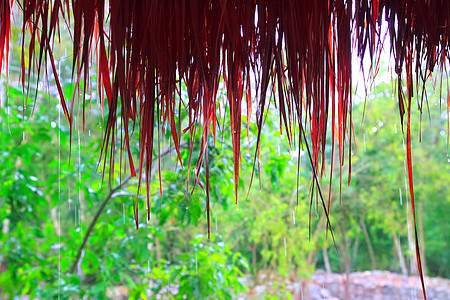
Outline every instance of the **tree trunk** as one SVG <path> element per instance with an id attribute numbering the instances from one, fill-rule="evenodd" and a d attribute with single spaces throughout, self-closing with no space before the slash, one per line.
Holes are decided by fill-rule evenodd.
<path id="1" fill-rule="evenodd" d="M 376 270 L 376 261 L 373 249 L 371 242 L 370 237 L 368 233 L 367 228 L 364 221 L 362 217 L 360 219 L 360 224 L 363 234 L 365 238 L 371 261 L 373 271 L 374 270 Z"/>
<path id="2" fill-rule="evenodd" d="M 57 209 L 56 207 L 52 208 L 51 205 L 51 199 L 49 195 L 45 195 L 44 197 L 47 201 L 50 212 L 51 217 L 54 229 L 57 236 L 60 236 L 61 231 L 60 226 L 60 224 L 58 218 Z"/>
<path id="3" fill-rule="evenodd" d="M 403 275 L 407 276 L 408 274 L 405 261 L 402 253 L 401 246 L 397 235 L 394 231 L 393 235 L 394 247 L 396 251 L 396 254 L 399 260 L 401 271 Z"/>
<path id="4" fill-rule="evenodd" d="M 311 237 L 311 243 L 315 244 L 316 243 L 318 238 L 319 232 L 322 228 L 325 218 L 325 214 L 324 213 L 320 216 L 318 224 L 316 228 L 316 229 Z M 307 257 L 307 264 L 308 266 L 312 264 L 313 262 L 314 257 L 316 253 L 315 249 L 317 248 L 313 247 L 313 250 L 310 251 Z"/>
<path id="5" fill-rule="evenodd" d="M 257 274 L 256 269 L 257 271 L 256 264 L 257 260 L 256 255 L 257 254 L 256 251 L 256 243 L 253 243 L 252 256 L 252 265 L 253 271 L 255 275 Z"/>
<path id="6" fill-rule="evenodd" d="M 350 263 L 349 255 L 347 251 L 344 250 L 343 252 L 344 258 L 345 274 L 344 287 L 344 299 L 350 299 L 349 284 Z M 344 249 L 346 248 L 344 245 Z M 345 238 L 344 239 L 345 241 Z"/>
<path id="7" fill-rule="evenodd" d="M 410 233 L 414 230 L 412 219 L 409 215 L 410 211 L 409 204 L 409 200 L 407 203 L 407 217 L 408 237 L 409 252 L 410 262 L 410 270 L 411 274 L 416 275 L 418 275 L 418 270 L 416 261 L 415 257 L 416 251 L 414 240 L 414 236 Z"/>
<path id="8" fill-rule="evenodd" d="M 329 274 L 333 273 L 332 272 L 330 264 L 329 259 L 327 252 L 327 248 L 325 247 L 323 247 L 322 250 L 324 262 L 325 268 L 327 273 Z"/>
<path id="9" fill-rule="evenodd" d="M 344 260 L 344 270 L 346 275 L 348 276 L 348 275 L 351 271 L 350 256 L 348 252 L 350 252 L 350 248 L 344 245 L 343 246 L 344 251 L 342 251 L 343 256 Z M 346 242 L 343 243 L 347 244 Z M 345 241 L 345 238 L 344 239 Z"/>
<path id="10" fill-rule="evenodd" d="M 160 266 L 161 258 L 161 249 L 160 240 L 159 238 L 155 236 L 155 240 L 156 256 L 157 264 L 158 268 Z"/>
<path id="11" fill-rule="evenodd" d="M 360 239 L 359 238 L 359 234 L 357 234 L 355 238 L 354 244 L 353 247 L 352 261 L 352 265 L 355 266 L 357 265 L 357 260 L 359 244 Z"/>
<path id="12" fill-rule="evenodd" d="M 423 216 L 423 203 L 421 200 L 418 204 L 418 218 L 419 234 L 420 248 L 421 256 L 421 260 L 423 273 L 425 276 L 426 270 L 426 263 L 425 246 L 424 235 Z"/>

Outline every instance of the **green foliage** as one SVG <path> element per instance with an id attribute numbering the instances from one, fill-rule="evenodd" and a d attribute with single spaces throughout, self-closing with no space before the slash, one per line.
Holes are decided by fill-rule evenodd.
<path id="1" fill-rule="evenodd" d="M 262 292 L 258 299 L 272 300 L 281 299 L 293 299 L 293 295 L 289 292 L 286 286 L 287 285 L 282 282 L 275 282 L 270 286 L 270 290 L 266 290 Z"/>
<path id="2" fill-rule="evenodd" d="M 139 231 L 134 227 L 133 206 L 137 193 L 137 179 L 120 186 L 119 164 L 109 182 L 107 165 L 105 179 L 102 180 L 102 165 L 98 166 L 101 132 L 96 129 L 102 121 L 98 110 L 91 109 L 86 117 L 86 133 L 82 133 L 80 122 L 75 122 L 71 145 L 64 115 L 58 116 L 57 100 L 50 94 L 39 93 L 34 110 L 28 105 L 25 114 L 21 113 L 23 95 L 21 89 L 11 84 L 8 88 L 9 96 L 9 115 L 6 110 L 1 110 L 0 145 L 0 162 L 3 166 L 0 170 L 0 199 L 2 227 L 0 256 L 2 269 L 0 273 L 0 291 L 4 297 L 12 298 L 17 295 L 28 295 L 41 298 L 76 298 L 85 296 L 97 299 L 111 298 L 113 290 L 122 287 L 127 296 L 137 299 L 150 297 L 152 284 L 158 283 L 160 287 L 153 292 L 161 292 L 169 281 L 187 295 L 192 287 L 198 297 L 217 294 L 224 298 L 231 298 L 247 288 L 237 280 L 247 269 L 245 258 L 229 249 L 222 241 L 206 241 L 200 236 L 196 237 L 201 222 L 203 224 L 204 195 L 197 189 L 187 206 L 183 185 L 179 184 L 181 176 L 173 157 L 163 157 L 163 200 L 159 195 L 160 188 L 157 180 L 152 180 L 150 208 L 153 218 L 147 223 L 142 197 L 139 197 Z M 83 251 L 79 250 L 91 223 L 98 211 L 99 216 L 93 227 Z M 186 254 L 195 249 L 197 253 L 198 274 L 193 264 L 194 253 Z M 219 176 L 220 169 L 211 170 L 212 179 Z M 111 195 L 109 191 L 117 186 L 121 187 Z M 146 187 L 142 186 L 140 194 L 146 194 Z M 78 252 L 82 254 L 80 260 L 75 264 Z M 138 150 L 133 146 L 132 150 L 135 154 Z"/>
<path id="3" fill-rule="evenodd" d="M 330 259 L 334 271 L 345 271 L 344 255 L 352 256 L 349 263 L 350 270 L 364 270 L 373 268 L 368 243 L 372 243 L 376 268 L 401 272 L 401 267 L 394 242 L 395 237 L 399 239 L 404 260 L 409 264 L 409 260 L 415 261 L 415 255 L 409 245 L 410 240 L 414 244 L 414 234 L 410 196 L 406 178 L 406 122 L 403 135 L 398 110 L 398 103 L 392 100 L 391 84 L 381 83 L 374 87 L 373 95 L 363 103 L 353 106 L 354 126 L 357 148 L 352 145 L 352 185 L 342 187 L 342 204 L 339 204 L 339 181 L 334 181 L 332 188 L 332 219 L 336 226 L 339 247 L 342 251 L 339 258 L 334 251 L 330 251 Z M 447 155 L 446 134 L 447 115 L 439 110 L 438 104 L 441 100 L 428 88 L 428 104 L 424 104 L 422 118 L 413 104 L 411 127 L 412 141 L 412 154 L 416 219 L 420 237 L 424 242 L 421 246 L 422 256 L 427 263 L 426 270 L 427 275 L 449 277 L 448 256 L 449 226 L 445 212 L 450 211 L 450 193 L 449 189 L 450 175 L 450 166 Z M 363 233 L 362 223 L 367 227 L 369 242 Z M 347 178 L 348 168 L 343 171 L 344 183 Z M 334 174 L 339 174 L 339 169 L 335 167 Z M 425 109 L 425 105 L 430 105 L 429 110 Z M 323 267 L 320 259 L 319 266 Z M 324 182 L 330 180 L 325 177 Z"/>
<path id="4" fill-rule="evenodd" d="M 213 238 L 209 241 L 205 241 L 204 236 L 200 235 L 190 242 L 192 249 L 179 255 L 174 263 L 168 266 L 170 269 L 170 282 L 176 282 L 179 284 L 177 297 L 182 297 L 188 299 L 231 299 L 236 296 L 245 291 L 246 287 L 239 281 L 233 279 L 244 275 L 241 270 L 245 270 L 248 268 L 246 260 L 237 252 L 234 253 L 222 242 L 215 243 Z M 159 287 L 164 286 L 164 281 L 157 286 Z"/>

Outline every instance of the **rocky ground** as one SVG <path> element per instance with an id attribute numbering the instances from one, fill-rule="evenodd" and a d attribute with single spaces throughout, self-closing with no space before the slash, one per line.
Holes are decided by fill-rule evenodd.
<path id="1" fill-rule="evenodd" d="M 310 280 L 296 280 L 284 281 L 270 273 L 260 273 L 256 283 L 245 277 L 239 280 L 245 284 L 252 287 L 246 295 L 240 295 L 239 299 L 286 299 L 290 298 L 296 300 L 320 300 L 324 299 L 333 300 L 343 299 L 347 300 L 372 300 L 423 299 L 421 285 L 419 277 L 415 276 L 409 277 L 387 271 L 375 271 L 355 272 L 351 273 L 347 276 L 344 274 L 328 274 L 322 270 L 317 270 Z M 425 277 L 425 282 L 427 294 L 427 299 L 434 300 L 450 300 L 450 280 L 442 278 L 433 278 Z M 152 299 L 177 299 L 178 286 L 174 284 L 169 287 L 164 287 L 160 294 L 151 296 Z M 128 291 L 125 289 L 120 291 L 118 287 L 110 291 L 110 299 L 128 299 Z"/>
<path id="2" fill-rule="evenodd" d="M 300 283 L 285 283 L 283 286 L 286 290 L 285 296 L 291 293 L 293 299 L 309 299 L 313 300 L 324 299 L 334 300 L 341 299 L 351 299 L 355 300 L 364 299 L 372 300 L 416 299 L 423 299 L 420 281 L 419 277 L 414 276 L 410 277 L 401 275 L 387 271 L 375 271 L 357 272 L 351 273 L 347 276 L 344 274 L 328 274 L 321 270 L 316 271 L 311 280 L 306 280 Z M 425 282 L 428 299 L 445 300 L 450 300 L 450 280 L 441 278 L 430 278 L 426 277 Z M 277 295 L 281 296 L 280 292 L 274 294 L 272 286 L 275 284 L 269 281 L 264 284 L 256 285 L 251 291 L 248 296 L 254 299 L 264 299 L 266 295 Z"/>

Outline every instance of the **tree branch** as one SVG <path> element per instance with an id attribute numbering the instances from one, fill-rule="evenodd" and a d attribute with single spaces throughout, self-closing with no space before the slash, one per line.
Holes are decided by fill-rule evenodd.
<path id="1" fill-rule="evenodd" d="M 89 226 L 83 239 L 83 241 L 78 250 L 78 252 L 75 261 L 74 261 L 70 270 L 70 273 L 73 273 L 81 257 L 82 252 L 86 245 L 91 233 L 99 218 L 104 209 L 112 197 L 114 193 L 123 188 L 126 184 L 132 177 L 129 174 L 122 182 L 122 183 L 112 189 L 110 189 L 107 195 L 103 200 L 101 204 Z"/>
<path id="2" fill-rule="evenodd" d="M 92 231 L 105 207 L 113 197 L 114 193 L 115 193 L 125 187 L 127 183 L 132 177 L 129 175 L 117 186 L 109 190 L 108 194 L 103 200 L 101 204 L 89 226 L 84 236 L 83 241 L 79 248 L 75 261 L 74 261 L 70 270 L 70 274 L 74 272 L 79 261 L 81 257 L 83 250 L 85 247 Z M 170 153 L 176 149 L 174 148 L 169 148 L 162 152 L 156 159 L 155 157 L 154 161 Z M 186 145 L 186 143 L 180 145 L 180 148 L 184 148 Z"/>

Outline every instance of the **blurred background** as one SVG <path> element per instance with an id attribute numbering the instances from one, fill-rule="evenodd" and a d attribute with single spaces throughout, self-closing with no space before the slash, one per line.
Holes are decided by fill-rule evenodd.
<path id="1" fill-rule="evenodd" d="M 43 69 L 37 84 L 37 75 L 31 70 L 30 84 L 23 87 L 20 81 L 21 29 L 13 29 L 7 79 L 4 71 L 1 78 L 0 141 L 0 297 L 12 299 L 109 299 L 170 299 L 419 299 L 423 297 L 417 270 L 411 209 L 405 175 L 405 147 L 396 98 L 393 87 L 397 86 L 385 62 L 381 64 L 380 78 L 367 91 L 367 98 L 356 95 L 353 109 L 354 141 L 352 148 L 352 183 L 347 187 L 348 162 L 342 170 L 342 186 L 339 179 L 339 164 L 334 162 L 333 181 L 330 187 L 330 169 L 325 170 L 321 185 L 324 198 L 331 198 L 331 221 L 334 230 L 335 244 L 326 228 L 326 219 L 316 194 L 311 195 L 311 171 L 309 159 L 304 148 L 289 149 L 287 139 L 281 131 L 276 109 L 270 108 L 261 141 L 260 169 L 256 168 L 251 187 L 257 128 L 251 118 L 243 117 L 241 172 L 239 183 L 239 205 L 235 205 L 233 157 L 229 120 L 223 117 L 216 138 L 210 137 L 211 240 L 207 238 L 204 190 L 196 186 L 188 204 L 186 191 L 188 179 L 192 188 L 194 175 L 179 165 L 169 133 L 160 137 L 160 154 L 154 153 L 149 209 L 152 214 L 147 222 L 146 186 L 142 185 L 138 196 L 138 182 L 119 172 L 127 153 L 120 159 L 120 144 L 116 145 L 115 172 L 110 176 L 110 157 L 100 159 L 101 143 L 108 114 L 107 107 L 103 110 L 97 94 L 95 62 L 91 70 L 91 93 L 76 98 L 74 126 L 71 133 L 59 102 L 52 71 Z M 447 91 L 446 79 L 438 74 L 431 80 L 426 92 L 428 103 L 421 117 L 414 106 L 412 129 L 413 162 L 417 221 L 427 292 L 430 299 L 450 299 L 450 252 L 449 248 L 450 232 L 448 217 L 450 210 L 450 162 L 447 143 L 447 104 L 439 90 Z M 83 86 L 74 92 L 71 42 L 67 32 L 63 32 L 58 54 L 55 48 L 58 69 L 66 98 L 83 93 Z M 183 165 L 188 166 L 190 136 L 186 134 L 181 145 Z M 132 137 L 131 149 L 137 166 L 139 131 L 137 127 Z M 134 201 L 139 201 L 139 230 L 135 229 L 133 210 Z M 195 137 L 194 158 L 198 156 L 199 137 Z M 182 128 L 187 127 L 186 112 L 182 110 Z M 328 166 L 331 155 L 331 137 L 328 143 Z M 204 182 L 205 173 L 202 169 L 199 181 Z M 218 98 L 225 97 L 222 89 Z"/>

